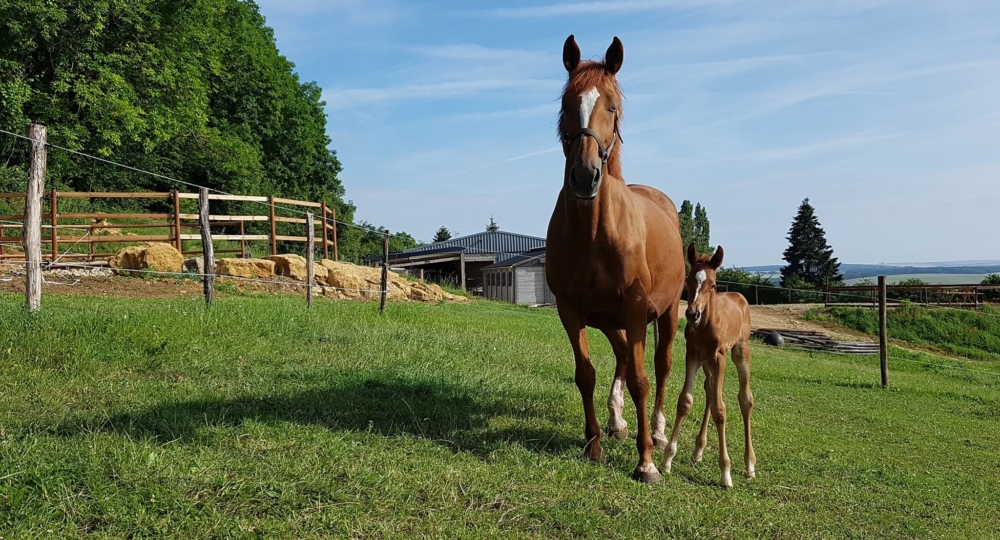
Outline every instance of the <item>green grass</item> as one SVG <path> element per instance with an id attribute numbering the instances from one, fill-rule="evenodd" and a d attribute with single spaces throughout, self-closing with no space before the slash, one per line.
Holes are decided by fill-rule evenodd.
<path id="1" fill-rule="evenodd" d="M 910 305 L 888 311 L 887 324 L 890 338 L 932 347 L 954 354 L 981 360 L 1000 360 L 1000 309 L 987 307 L 980 312 L 970 310 L 931 308 Z M 833 321 L 854 330 L 874 336 L 878 334 L 878 316 L 876 311 L 870 309 L 837 307 L 823 310 L 814 310 L 807 315 L 815 320 Z"/>
<path id="2" fill-rule="evenodd" d="M 474 538 L 497 537 L 560 538 L 987 538 L 1000 536 L 1000 429 L 1000 372 L 966 371 L 969 366 L 893 351 L 891 391 L 877 389 L 877 360 L 769 349 L 754 344 L 755 442 L 759 460 L 757 481 L 720 490 L 714 442 L 700 467 L 686 465 L 698 427 L 695 413 L 684 427 L 679 464 L 660 485 L 641 485 L 628 479 L 637 460 L 634 441 L 605 441 L 606 463 L 596 464 L 581 460 L 583 417 L 568 342 L 552 310 L 532 310 L 489 303 L 426 305 L 392 303 L 381 317 L 374 304 L 321 301 L 309 312 L 299 297 L 225 298 L 207 312 L 198 299 L 169 301 L 45 297 L 41 314 L 25 316 L 18 296 L 0 296 L 0 538 Z M 729 447 L 737 477 L 742 470 L 742 442 L 733 368 L 725 388 L 730 412 Z M 605 339 L 591 333 L 603 404 L 614 364 Z M 670 420 L 684 370 L 679 359 L 667 389 Z M 634 414 L 625 412 L 634 433 Z"/>

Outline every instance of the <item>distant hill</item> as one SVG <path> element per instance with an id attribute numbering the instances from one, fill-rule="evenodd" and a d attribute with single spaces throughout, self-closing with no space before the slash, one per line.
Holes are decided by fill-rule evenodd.
<path id="1" fill-rule="evenodd" d="M 873 278 L 880 275 L 890 276 L 918 274 L 922 275 L 933 274 L 966 274 L 979 278 L 971 281 L 980 281 L 983 274 L 1000 273 L 1000 261 L 959 261 L 950 263 L 914 263 L 903 265 L 866 264 L 841 264 L 841 271 L 845 276 L 845 280 L 864 278 Z M 749 272 L 772 275 L 778 275 L 783 265 L 768 265 L 742 268 Z"/>

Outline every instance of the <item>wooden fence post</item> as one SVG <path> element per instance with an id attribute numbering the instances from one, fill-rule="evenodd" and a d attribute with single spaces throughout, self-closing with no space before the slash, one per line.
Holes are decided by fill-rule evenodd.
<path id="1" fill-rule="evenodd" d="M 328 207 L 324 201 L 322 204 L 322 213 L 321 222 L 322 226 L 323 258 L 325 259 L 329 259 L 329 251 L 328 230 L 329 224 L 327 220 L 328 213 Z"/>
<path id="2" fill-rule="evenodd" d="M 759 286 L 755 284 L 754 288 L 755 294 L 755 305 L 760 305 L 759 296 Z"/>
<path id="3" fill-rule="evenodd" d="M 466 266 L 465 255 L 464 251 L 460 253 L 460 289 L 465 292 L 466 289 Z"/>
<path id="4" fill-rule="evenodd" d="M 53 263 L 59 258 L 58 243 L 58 211 L 57 192 L 55 189 L 51 189 L 50 194 L 50 212 L 51 234 L 51 246 L 52 250 L 51 259 Z"/>
<path id="5" fill-rule="evenodd" d="M 201 234 L 203 246 L 203 273 L 204 293 L 207 306 L 211 306 L 214 294 L 214 250 L 210 225 L 209 200 L 208 188 L 200 188 L 199 199 L 199 216 L 201 228 Z"/>
<path id="6" fill-rule="evenodd" d="M 275 217 L 276 219 L 274 195 L 269 195 L 270 216 L 271 238 L 271 255 L 277 255 L 276 240 L 276 224 Z"/>
<path id="7" fill-rule="evenodd" d="M 388 273 L 389 265 L 388 261 L 389 249 L 389 242 L 390 234 L 387 229 L 384 233 L 383 260 L 383 264 L 381 278 L 380 303 L 380 313 L 384 313 L 386 307 L 388 287 Z"/>
<path id="8" fill-rule="evenodd" d="M 330 208 L 333 237 L 334 257 L 334 261 L 339 261 L 338 238 L 338 233 L 336 217 L 336 208 Z"/>
<path id="9" fill-rule="evenodd" d="M 27 305 L 30 312 L 37 312 L 40 308 L 42 290 L 41 220 L 41 199 L 44 188 L 47 163 L 47 130 L 44 125 L 30 124 L 28 130 L 28 137 L 31 141 L 30 152 L 30 164 L 22 234 L 25 250 L 26 278 L 26 293 Z"/>
<path id="10" fill-rule="evenodd" d="M 174 222 L 175 244 L 178 251 L 183 253 L 183 247 L 181 237 L 181 228 L 180 203 L 179 190 L 173 190 L 174 218 Z"/>
<path id="11" fill-rule="evenodd" d="M 883 388 L 887 388 L 889 384 L 887 363 L 888 355 L 887 343 L 888 339 L 887 330 L 887 297 L 886 276 L 878 276 L 878 283 L 879 305 L 879 323 L 880 357 L 881 381 Z"/>
<path id="12" fill-rule="evenodd" d="M 315 240 L 314 219 L 312 212 L 306 214 L 307 243 L 306 248 L 307 284 L 307 306 L 312 309 L 313 303 L 314 261 L 314 242 Z"/>

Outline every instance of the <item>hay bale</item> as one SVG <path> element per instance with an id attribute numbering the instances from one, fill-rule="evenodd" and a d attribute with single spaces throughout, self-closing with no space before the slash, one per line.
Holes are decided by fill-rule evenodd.
<path id="1" fill-rule="evenodd" d="M 215 274 L 242 278 L 265 279 L 274 277 L 275 273 L 275 264 L 272 260 L 254 259 L 245 259 L 225 258 L 216 262 Z"/>
<path id="2" fill-rule="evenodd" d="M 148 243 L 144 245 L 127 247 L 121 250 L 109 260 L 109 265 L 119 274 L 129 274 L 128 270 L 147 270 L 165 272 L 180 273 L 183 269 L 184 259 L 181 253 L 172 245 L 163 243 Z"/>

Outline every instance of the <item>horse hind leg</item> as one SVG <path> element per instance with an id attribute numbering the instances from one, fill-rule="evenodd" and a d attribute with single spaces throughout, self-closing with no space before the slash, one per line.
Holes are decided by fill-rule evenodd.
<path id="1" fill-rule="evenodd" d="M 732 355 L 738 371 L 739 385 L 739 394 L 738 398 L 744 425 L 745 445 L 745 470 L 744 475 L 749 479 L 755 479 L 756 456 L 753 447 L 751 433 L 751 422 L 754 403 L 754 397 L 750 385 L 750 352 L 749 343 L 745 341 L 735 346 Z"/>
<path id="2" fill-rule="evenodd" d="M 623 440 L 628 437 L 628 426 L 623 417 L 627 344 L 627 340 L 623 331 L 603 331 L 609 340 L 613 349 L 616 361 L 616 366 L 614 378 L 607 404 L 609 412 L 609 418 L 606 432 L 608 436 Z"/>
<path id="3" fill-rule="evenodd" d="M 722 483 L 725 488 L 729 488 L 733 486 L 731 475 L 731 462 L 728 454 L 725 434 L 726 424 L 726 407 L 723 400 L 723 388 L 725 368 L 725 354 L 719 354 L 715 363 L 710 369 L 709 384 L 713 400 L 711 404 L 711 414 L 718 433 L 719 447 L 719 463 L 722 476 Z"/>
<path id="4" fill-rule="evenodd" d="M 666 383 L 672 368 L 673 358 L 673 343 L 677 333 L 679 310 L 679 306 L 673 306 L 654 322 L 654 362 L 656 382 L 656 393 L 654 405 L 654 413 L 652 425 L 652 438 L 657 449 L 666 449 L 669 441 L 665 435 L 666 419 L 664 411 L 664 400 Z"/>

